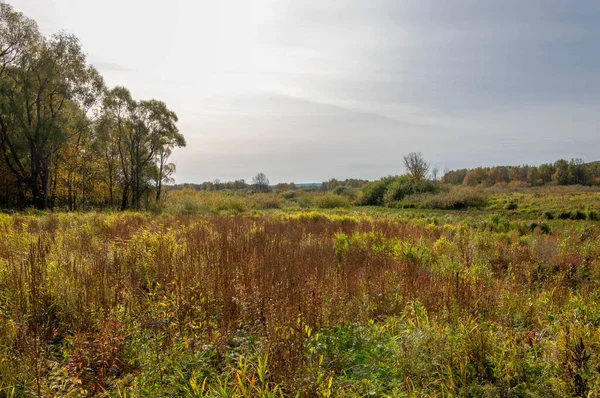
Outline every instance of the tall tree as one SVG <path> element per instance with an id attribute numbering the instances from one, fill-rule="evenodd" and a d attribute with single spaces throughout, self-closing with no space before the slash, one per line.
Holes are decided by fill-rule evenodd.
<path id="1" fill-rule="evenodd" d="M 76 113 L 74 121 L 74 132 L 72 142 L 68 152 L 69 156 L 66 162 L 66 180 L 69 210 L 74 210 L 78 201 L 84 206 L 86 205 L 89 185 L 91 163 L 95 161 L 93 147 L 94 133 L 92 127 L 102 113 L 102 102 L 106 92 L 106 88 L 103 78 L 93 66 L 89 66 L 81 74 L 81 79 L 78 85 L 73 89 L 73 101 L 80 111 Z"/>
<path id="2" fill-rule="evenodd" d="M 93 132 L 92 149 L 100 166 L 100 179 L 108 191 L 108 197 L 104 202 L 110 207 L 115 206 L 116 191 L 116 187 L 119 177 L 119 151 L 115 119 L 111 117 L 112 115 L 105 113 L 94 123 Z"/>
<path id="3" fill-rule="evenodd" d="M 77 37 L 63 33 L 47 37 L 40 34 L 34 21 L 16 12 L 7 4 L 0 0 L 0 182 L 4 189 L 0 190 L 0 203 L 7 204 L 33 205 L 39 208 L 51 207 L 54 203 L 67 204 L 69 209 L 85 207 L 90 199 L 92 205 L 114 205 L 117 200 L 116 196 L 121 194 L 121 208 L 139 208 L 143 195 L 148 200 L 151 189 L 156 189 L 156 199 L 160 200 L 163 181 L 169 181 L 175 166 L 168 161 L 174 148 L 185 146 L 185 140 L 176 127 L 177 117 L 161 100 L 135 101 L 125 87 L 116 87 L 108 92 L 102 77 L 94 67 L 87 65 Z"/>
<path id="4" fill-rule="evenodd" d="M 554 165 L 555 171 L 552 176 L 552 180 L 558 185 L 567 185 L 569 181 L 568 170 L 569 165 L 567 161 L 563 159 L 559 159 L 561 160 L 556 161 Z"/>
<path id="5" fill-rule="evenodd" d="M 122 211 L 129 206 L 129 192 L 131 187 L 132 177 L 131 156 L 134 138 L 133 115 L 135 111 L 136 104 L 132 97 L 130 92 L 126 88 L 118 86 L 110 90 L 106 97 L 104 105 L 104 109 L 106 113 L 105 117 L 114 125 L 114 134 L 120 167 L 119 174 L 122 191 L 121 206 Z"/>
<path id="6" fill-rule="evenodd" d="M 181 147 L 186 145 L 185 140 L 176 127 L 177 117 L 175 113 L 167 108 L 165 103 L 157 100 L 141 101 L 135 101 L 128 90 L 122 87 L 117 87 L 110 91 L 105 102 L 107 114 L 105 123 L 114 125 L 116 132 L 117 149 L 119 155 L 122 186 L 122 195 L 121 208 L 124 209 L 130 206 L 136 210 L 140 207 L 142 196 L 150 190 L 150 180 L 156 181 L 157 191 L 157 200 L 160 200 L 160 194 L 164 180 L 169 177 L 175 167 L 167 162 L 174 147 Z"/>
<path id="7" fill-rule="evenodd" d="M 426 178 L 431 164 L 427 163 L 420 152 L 412 152 L 403 157 L 403 163 L 406 170 L 409 175 L 412 179 L 416 181 L 420 181 Z"/>
<path id="8" fill-rule="evenodd" d="M 73 133 L 70 115 L 79 111 L 72 98 L 85 69 L 85 56 L 82 52 L 77 38 L 71 35 L 61 33 L 29 44 L 4 70 L 1 82 L 1 90 L 3 99 L 0 103 L 0 142 L 5 160 L 9 168 L 36 207 L 46 209 L 49 205 L 49 187 L 55 154 L 70 138 Z"/>
<path id="9" fill-rule="evenodd" d="M 264 172 L 259 172 L 254 176 L 252 180 L 252 184 L 257 191 L 266 192 L 270 191 L 269 190 L 269 180 Z"/>
<path id="10" fill-rule="evenodd" d="M 178 120 L 177 116 L 174 111 L 169 110 L 164 102 L 155 100 L 140 101 L 140 113 L 142 125 L 139 127 L 144 130 L 148 137 L 145 150 L 146 156 L 138 159 L 138 164 L 140 168 L 140 174 L 144 168 L 155 166 L 154 172 L 156 187 L 156 202 L 160 201 L 163 182 L 168 181 L 175 170 L 175 165 L 167 162 L 175 147 L 186 147 L 186 142 L 182 134 L 179 133 L 176 124 Z M 151 161 L 155 162 L 151 166 Z"/>

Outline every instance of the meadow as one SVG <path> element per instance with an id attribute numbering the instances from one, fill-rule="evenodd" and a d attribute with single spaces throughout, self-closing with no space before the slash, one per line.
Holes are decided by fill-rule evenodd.
<path id="1" fill-rule="evenodd" d="M 409 196 L 392 206 L 357 206 L 358 193 L 284 192 L 257 193 L 169 191 L 163 206 L 151 212 L 22 212 L 0 214 L 0 389 L 0 397 L 40 396 L 189 397 L 531 397 L 598 396 L 600 392 L 600 193 L 595 189 L 550 187 L 543 189 L 502 191 L 453 189 L 438 194 Z M 475 197 L 478 207 L 457 205 Z"/>

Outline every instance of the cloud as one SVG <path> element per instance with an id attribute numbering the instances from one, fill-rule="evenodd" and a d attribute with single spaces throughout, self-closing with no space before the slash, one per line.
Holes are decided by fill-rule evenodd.
<path id="1" fill-rule="evenodd" d="M 90 61 L 99 71 L 103 73 L 118 72 L 135 72 L 135 69 L 116 63 L 106 61 L 98 60 L 94 57 L 90 55 Z"/>
<path id="2" fill-rule="evenodd" d="M 597 158 L 600 96 L 600 53 L 596 50 L 600 39 L 600 1 L 530 0 L 481 1 L 477 0 L 333 0 L 317 2 L 310 0 L 268 0 L 178 1 L 167 7 L 158 0 L 136 0 L 122 5 L 116 0 L 96 4 L 91 14 L 85 5 L 66 0 L 53 0 L 52 7 L 15 0 L 36 18 L 54 26 L 63 25 L 77 34 L 110 85 L 125 84 L 137 98 L 159 97 L 177 112 L 189 147 L 174 152 L 178 166 L 177 181 L 248 178 L 258 171 L 264 171 L 273 180 L 318 181 L 334 177 L 376 178 L 401 171 L 400 160 L 403 154 L 418 150 L 439 167 L 474 167 L 479 165 L 537 163 L 572 157 Z M 144 6 L 145 18 L 139 18 L 139 8 Z"/>

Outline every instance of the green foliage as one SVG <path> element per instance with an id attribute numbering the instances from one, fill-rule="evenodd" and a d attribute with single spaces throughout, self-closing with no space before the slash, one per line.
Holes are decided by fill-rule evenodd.
<path id="1" fill-rule="evenodd" d="M 569 161 L 561 159 L 552 164 L 544 164 L 537 166 L 531 166 L 527 165 L 519 166 L 478 167 L 473 169 L 460 169 L 446 172 L 442 179 L 444 183 L 453 184 L 462 184 L 470 186 L 478 185 L 500 187 L 507 184 L 515 188 L 527 186 L 531 187 L 546 186 L 553 184 L 560 185 L 596 185 L 600 177 L 599 161 L 585 163 L 582 159 L 573 159 Z"/>
<path id="2" fill-rule="evenodd" d="M 384 205 L 384 197 L 390 184 L 394 181 L 394 177 L 387 177 L 380 180 L 368 183 L 369 184 L 364 185 L 358 197 L 358 203 L 361 205 L 368 205 L 372 206 L 377 205 Z"/>
<path id="3" fill-rule="evenodd" d="M 0 394 L 11 396 L 275 396 L 595 396 L 599 391 L 600 299 L 596 287 L 600 272 L 598 223 L 587 218 L 595 206 L 591 195 L 582 203 L 579 197 L 513 197 L 521 205 L 514 212 L 499 208 L 469 212 L 365 208 L 298 212 L 290 205 L 307 193 L 287 200 L 275 193 L 261 195 L 238 192 L 198 192 L 190 190 L 170 193 L 164 214 L 117 213 L 19 213 L 0 216 L 0 228 L 5 238 L 0 243 Z M 543 220 L 539 206 L 586 213 L 586 219 Z M 253 210 L 253 202 L 277 197 L 284 202 L 282 209 Z M 175 207 L 187 204 L 200 214 L 182 214 Z M 494 196 L 490 202 L 506 204 L 506 195 Z M 232 207 L 236 200 L 245 205 L 241 215 Z M 321 191 L 307 197 L 319 198 Z"/>
<path id="4" fill-rule="evenodd" d="M 344 208 L 350 206 L 350 202 L 346 197 L 339 195 L 324 195 L 322 196 L 317 196 L 315 199 L 315 205 L 319 208 L 323 209 Z"/>
<path id="5" fill-rule="evenodd" d="M 155 99 L 136 101 L 125 87 L 118 87 L 108 90 L 101 75 L 93 66 L 87 64 L 86 56 L 77 37 L 63 32 L 47 37 L 40 33 L 34 21 L 15 11 L 3 1 L 0 5 L 0 116 L 0 176 L 7 187 L 0 198 L 0 205 L 20 207 L 31 206 L 41 209 L 63 206 L 71 210 L 93 206 L 116 207 L 119 202 L 121 209 L 149 207 L 150 195 L 154 196 L 153 201 L 160 202 L 163 183 L 170 182 L 175 166 L 169 161 L 173 148 L 186 146 L 185 140 L 176 127 L 177 115 L 162 102 Z"/>
<path id="6" fill-rule="evenodd" d="M 251 198 L 253 205 L 252 207 L 256 209 L 278 209 L 283 207 L 285 201 L 283 197 L 277 194 L 269 195 L 270 194 L 258 193 L 260 194 L 255 194 L 251 196 Z M 243 203 L 243 200 L 240 198 L 239 200 Z"/>
<path id="7" fill-rule="evenodd" d="M 544 210 L 543 215 L 547 220 L 553 220 L 555 217 L 553 213 L 549 211 L 545 211 Z"/>
<path id="8" fill-rule="evenodd" d="M 406 197 L 399 205 L 403 208 L 418 208 L 441 209 L 448 210 L 452 209 L 457 210 L 472 208 L 479 208 L 487 206 L 487 196 L 482 190 L 466 187 L 453 187 L 448 190 L 437 193 L 429 193 L 413 195 Z"/>
<path id="9" fill-rule="evenodd" d="M 406 176 L 390 176 L 383 179 L 364 185 L 358 197 L 358 203 L 361 205 L 392 205 L 400 201 L 409 195 L 430 192 L 435 192 L 439 190 L 438 185 L 432 182 L 424 180 L 416 180 Z"/>

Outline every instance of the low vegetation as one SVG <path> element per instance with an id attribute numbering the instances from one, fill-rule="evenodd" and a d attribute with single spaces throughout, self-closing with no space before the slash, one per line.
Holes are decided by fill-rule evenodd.
<path id="1" fill-rule="evenodd" d="M 0 396 L 366 396 L 591 396 L 600 393 L 599 327 L 600 229 L 597 219 L 600 196 L 592 191 L 575 194 L 486 194 L 486 207 L 468 210 L 437 210 L 427 201 L 458 194 L 452 190 L 404 197 L 405 204 L 418 201 L 423 208 L 398 210 L 384 207 L 349 207 L 348 199 L 340 195 L 265 193 L 239 195 L 181 190 L 170 193 L 162 215 L 133 213 L 25 213 L 0 216 L 3 237 L 0 247 Z M 302 211 L 297 202 L 304 198 L 324 210 Z"/>

